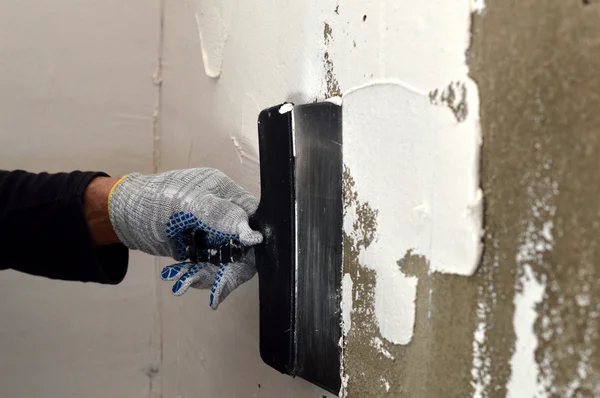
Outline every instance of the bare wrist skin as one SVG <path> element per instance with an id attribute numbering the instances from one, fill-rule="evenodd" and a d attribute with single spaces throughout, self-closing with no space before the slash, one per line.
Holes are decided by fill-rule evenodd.
<path id="1" fill-rule="evenodd" d="M 107 245 L 120 242 L 114 230 L 109 217 L 108 208 L 108 199 L 112 188 L 120 179 L 105 177 L 96 177 L 89 184 L 84 193 L 84 212 L 87 224 L 93 241 L 96 246 Z"/>

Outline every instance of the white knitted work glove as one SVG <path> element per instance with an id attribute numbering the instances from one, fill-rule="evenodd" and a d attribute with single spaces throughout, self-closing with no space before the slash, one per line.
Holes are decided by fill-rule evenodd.
<path id="1" fill-rule="evenodd" d="M 183 295 L 190 287 L 201 289 L 211 289 L 210 298 L 210 308 L 216 310 L 221 302 L 237 287 L 251 279 L 256 273 L 255 261 L 253 250 L 250 250 L 239 262 L 227 263 L 219 267 L 208 263 L 200 263 L 196 264 L 189 262 L 180 263 L 165 267 L 161 273 L 161 278 L 166 281 L 176 281 L 172 289 L 173 294 L 177 296 Z"/>
<path id="2" fill-rule="evenodd" d="M 184 169 L 154 175 L 130 174 L 121 179 L 114 187 L 109 197 L 109 212 L 112 225 L 118 237 L 125 246 L 155 255 L 171 257 L 181 262 L 189 258 L 188 248 L 182 236 L 184 231 L 191 229 L 202 229 L 206 234 L 206 246 L 215 247 L 230 241 L 243 246 L 251 246 L 262 242 L 262 234 L 249 228 L 248 219 L 256 210 L 259 201 L 220 171 L 208 168 Z M 195 278 L 186 284 L 187 278 L 177 282 L 173 289 L 175 295 L 183 294 L 190 285 L 205 289 L 212 286 L 213 290 L 228 294 L 237 286 L 251 278 L 256 272 L 253 256 L 246 256 L 243 262 L 221 266 L 222 272 L 218 267 L 187 263 L 175 264 L 188 271 L 193 265 Z M 211 296 L 211 307 L 215 309 L 223 299 Z M 178 279 L 186 273 L 171 275 L 168 280 Z M 227 283 L 223 283 L 223 277 L 219 278 L 219 273 L 227 277 Z"/>

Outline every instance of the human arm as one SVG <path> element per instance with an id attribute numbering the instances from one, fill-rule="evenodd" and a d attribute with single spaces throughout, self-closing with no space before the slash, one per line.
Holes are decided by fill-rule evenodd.
<path id="1" fill-rule="evenodd" d="M 248 226 L 248 219 L 258 205 L 257 200 L 218 170 L 203 168 L 171 171 L 159 174 L 145 175 L 133 173 L 118 180 L 101 173 L 86 173 L 80 172 L 51 174 L 45 173 L 35 174 L 22 171 L 0 171 L 0 269 L 10 268 L 27 273 L 57 279 L 117 284 L 123 279 L 127 270 L 128 248 L 155 255 L 172 257 L 182 262 L 166 268 L 160 275 L 166 280 L 176 280 L 173 290 L 174 295 L 182 295 L 189 287 L 211 289 L 210 304 L 215 310 L 233 289 L 253 277 L 256 272 L 252 251 L 240 261 L 218 266 L 185 262 L 190 258 L 183 242 L 183 232 L 191 228 L 206 231 L 208 246 L 217 245 L 227 240 L 235 241 L 238 245 L 249 246 L 262 242 L 262 235 Z"/>
<path id="2" fill-rule="evenodd" d="M 86 213 L 95 214 L 89 206 L 91 197 L 88 190 L 97 179 L 109 177 L 103 173 L 74 171 L 69 173 L 31 173 L 20 170 L 14 171 L 0 171 L 0 269 L 12 269 L 26 273 L 54 279 L 111 284 L 117 284 L 123 279 L 127 271 L 128 251 L 124 245 L 111 241 L 101 245 L 95 244 L 93 235 L 104 239 L 89 228 Z"/>
<path id="3" fill-rule="evenodd" d="M 96 246 L 100 246 L 119 243 L 119 239 L 114 230 L 109 217 L 108 200 L 110 194 L 113 188 L 120 179 L 104 176 L 98 176 L 91 181 L 85 190 L 84 195 L 84 212 L 87 224 L 89 228 L 92 240 Z"/>

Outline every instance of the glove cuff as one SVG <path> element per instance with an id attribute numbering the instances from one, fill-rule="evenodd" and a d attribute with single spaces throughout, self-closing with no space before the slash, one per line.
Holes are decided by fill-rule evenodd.
<path id="1" fill-rule="evenodd" d="M 142 175 L 139 173 L 132 173 L 122 177 L 113 187 L 109 193 L 108 202 L 108 207 L 109 217 L 114 230 L 119 239 L 124 245 L 130 249 L 139 250 L 141 248 L 137 241 L 134 226 L 141 221 L 135 219 L 138 213 L 133 209 L 134 205 L 130 200 L 140 188 L 138 181 Z"/>

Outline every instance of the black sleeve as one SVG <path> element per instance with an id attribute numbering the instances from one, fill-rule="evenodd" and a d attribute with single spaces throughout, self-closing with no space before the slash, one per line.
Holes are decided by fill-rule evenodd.
<path id="1" fill-rule="evenodd" d="M 19 171 L 0 171 L 0 269 L 12 269 L 26 273 L 55 279 L 112 284 L 120 283 L 127 272 L 128 256 L 128 249 L 122 244 L 95 247 L 88 229 L 83 209 L 84 191 L 93 178 L 107 174 L 78 171 L 52 174 L 44 173 L 35 174 Z"/>

